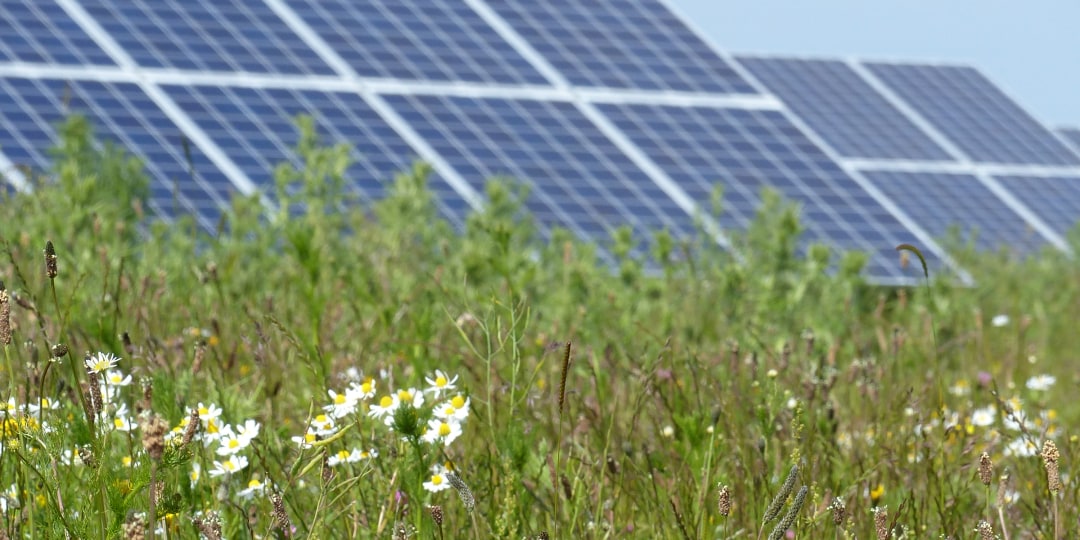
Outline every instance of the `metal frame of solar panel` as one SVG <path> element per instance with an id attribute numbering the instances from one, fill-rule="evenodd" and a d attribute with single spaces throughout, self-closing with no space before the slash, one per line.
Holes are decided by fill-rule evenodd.
<path id="1" fill-rule="evenodd" d="M 467 210 L 481 206 L 484 180 L 505 173 L 533 188 L 527 204 L 545 234 L 560 226 L 603 245 L 617 227 L 630 227 L 641 242 L 634 252 L 645 258 L 648 232 L 661 226 L 684 238 L 704 227 L 722 245 L 729 245 L 729 230 L 743 229 L 758 207 L 761 187 L 770 186 L 800 204 L 808 240 L 870 252 L 869 277 L 883 283 L 911 283 L 919 274 L 898 266 L 892 247 L 901 240 L 922 243 L 938 266 L 964 274 L 934 241 L 935 227 L 924 228 L 898 192 L 880 182 L 885 174 L 967 174 L 994 197 L 986 204 L 1013 212 L 1001 218 L 1030 224 L 1048 242 L 1063 248 L 1060 216 L 1036 216 L 1018 178 L 1080 178 L 1080 159 L 979 74 L 951 68 L 733 57 L 714 48 L 663 0 L 612 0 L 529 2 L 522 0 L 156 0 L 147 4 L 115 0 L 0 0 L 0 29 L 7 29 L 0 51 L 0 166 L 27 165 L 42 170 L 66 101 L 95 120 L 100 141 L 114 140 L 144 157 L 155 182 L 152 208 L 167 220 L 176 202 L 210 231 L 229 194 L 267 190 L 274 162 L 298 163 L 292 115 L 313 112 L 323 142 L 354 144 L 349 184 L 364 201 L 380 198 L 393 174 L 418 157 L 435 166 L 431 183 L 443 216 L 460 228 Z M 716 221 L 701 212 L 715 183 L 725 187 L 727 212 Z M 1016 134 L 990 134 L 982 114 L 1003 116 Z M 941 106 L 974 97 L 985 101 L 946 115 Z M 933 82 L 934 94 L 920 93 L 912 82 Z M 195 174 L 181 146 L 188 139 Z M 969 219 L 947 207 L 941 215 Z"/>

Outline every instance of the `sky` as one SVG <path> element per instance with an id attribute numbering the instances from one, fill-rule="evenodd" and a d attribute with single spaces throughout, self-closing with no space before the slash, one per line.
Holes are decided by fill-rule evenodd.
<path id="1" fill-rule="evenodd" d="M 916 61 L 942 61 L 975 66 L 1045 125 L 1056 127 L 1068 125 L 1080 127 L 1080 0 L 669 0 L 670 4 L 719 48 L 730 53 L 757 53 Z"/>

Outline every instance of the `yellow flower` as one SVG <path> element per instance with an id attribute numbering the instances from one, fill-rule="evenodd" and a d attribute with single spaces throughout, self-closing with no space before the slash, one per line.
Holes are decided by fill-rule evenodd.
<path id="1" fill-rule="evenodd" d="M 876 506 L 885 493 L 885 489 L 883 484 L 879 484 L 871 490 L 870 495 L 872 503 Z"/>

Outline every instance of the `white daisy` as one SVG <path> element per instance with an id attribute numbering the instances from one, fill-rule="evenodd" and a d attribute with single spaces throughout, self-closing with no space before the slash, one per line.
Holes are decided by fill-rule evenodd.
<path id="1" fill-rule="evenodd" d="M 433 443 L 437 441 L 442 441 L 447 447 L 458 437 L 462 434 L 462 429 L 459 422 L 452 420 L 435 418 L 429 421 L 426 430 L 421 438 L 426 442 Z"/>
<path id="2" fill-rule="evenodd" d="M 450 487 L 449 481 L 446 476 L 447 473 L 444 467 L 440 465 L 433 466 L 433 472 L 428 481 L 422 484 L 425 489 L 431 492 L 437 492 L 442 491 Z"/>
<path id="3" fill-rule="evenodd" d="M 996 409 L 993 405 L 982 408 L 976 409 L 972 412 L 971 419 L 971 424 L 975 426 L 982 427 L 991 426 L 994 422 L 996 413 Z"/>
<path id="4" fill-rule="evenodd" d="M 439 397 L 445 392 L 455 389 L 455 384 L 458 378 L 456 375 L 451 378 L 441 370 L 436 369 L 433 377 L 426 377 L 425 380 L 428 386 L 426 391 L 435 395 L 435 397 Z"/>
<path id="5" fill-rule="evenodd" d="M 1056 383 L 1056 378 L 1053 376 L 1044 374 L 1032 377 L 1027 380 L 1026 385 L 1027 388 L 1034 391 L 1047 391 L 1052 385 Z"/>
<path id="6" fill-rule="evenodd" d="M 88 372 L 99 373 L 99 374 L 115 366 L 120 359 L 120 358 L 110 353 L 99 352 L 84 359 L 84 363 Z"/>
<path id="7" fill-rule="evenodd" d="M 224 475 L 230 475 L 244 469 L 248 466 L 248 459 L 242 455 L 233 455 L 223 462 L 214 461 L 214 469 L 210 471 L 211 478 Z"/>
<path id="8" fill-rule="evenodd" d="M 256 478 L 252 478 L 248 483 L 246 488 L 238 492 L 238 496 L 243 499 L 249 499 L 264 492 L 265 488 L 265 484 Z"/>
<path id="9" fill-rule="evenodd" d="M 130 374 L 125 374 L 118 370 L 107 370 L 104 380 L 109 386 L 126 386 L 132 384 L 132 378 Z"/>

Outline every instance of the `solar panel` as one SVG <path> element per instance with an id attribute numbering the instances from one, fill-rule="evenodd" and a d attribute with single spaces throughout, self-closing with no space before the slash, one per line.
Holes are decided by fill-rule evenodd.
<path id="1" fill-rule="evenodd" d="M 808 241 L 825 243 L 848 250 L 863 250 L 871 256 L 868 273 L 879 278 L 898 278 L 906 275 L 896 262 L 895 245 L 911 241 L 911 233 L 879 204 L 780 112 L 717 108 L 610 104 L 598 107 L 654 161 L 695 200 L 708 201 L 715 183 L 723 186 L 724 212 L 720 218 L 722 227 L 743 230 L 749 225 L 760 205 L 761 190 L 767 186 L 774 188 L 787 198 L 799 203 Z"/>
<path id="2" fill-rule="evenodd" d="M 667 228 L 677 236 L 687 237 L 695 230 L 692 218 L 684 212 L 642 171 L 635 166 L 573 104 L 562 102 L 430 96 L 388 96 L 387 100 L 441 155 L 480 192 L 487 178 L 507 175 L 532 187 L 526 206 L 547 234 L 554 227 L 567 228 L 582 237 L 606 243 L 616 228 L 626 225 L 632 228 L 636 238 L 641 241 L 636 254 L 643 255 L 644 243 L 656 229 Z"/>
<path id="3" fill-rule="evenodd" d="M 548 84 L 544 77 L 461 0 L 301 0 L 291 3 L 292 9 L 362 76 L 420 80 L 485 82 L 489 83 Z"/>
<path id="4" fill-rule="evenodd" d="M 278 163 L 289 162 L 300 169 L 303 165 L 295 150 L 300 135 L 294 118 L 301 114 L 314 116 L 322 144 L 349 144 L 352 162 L 345 175 L 350 187 L 369 203 L 386 195 L 386 187 L 396 172 L 408 170 L 417 153 L 357 94 L 275 89 L 181 86 L 165 86 L 166 91 L 263 192 L 273 193 L 273 170 Z M 459 227 L 463 226 L 470 205 L 437 175 L 428 181 L 445 218 Z"/>
<path id="5" fill-rule="evenodd" d="M 114 63 L 108 56 L 66 12 L 53 0 L 28 1 L 24 0 L 0 0 L 0 61 L 35 62 L 54 64 L 89 64 L 110 65 Z"/>
<path id="6" fill-rule="evenodd" d="M 1053 176 L 1047 177 L 1025 176 L 997 176 L 996 179 L 1022 202 L 1037 213 L 1040 218 L 1061 235 L 1073 232 L 1080 217 L 1080 176 Z"/>
<path id="7" fill-rule="evenodd" d="M 487 4 L 501 16 L 571 83 L 580 86 L 750 94 L 758 93 L 733 68 L 692 32 L 672 13 L 656 0 L 546 0 L 487 0 Z"/>
<path id="8" fill-rule="evenodd" d="M 973 240 L 976 248 L 987 251 L 995 251 L 1003 248 L 1020 255 L 1033 253 L 1046 244 L 1045 240 L 973 175 L 924 172 L 865 171 L 861 173 L 880 190 L 889 196 L 902 210 L 936 237 L 945 239 L 953 227 L 958 228 L 964 242 Z"/>
<path id="9" fill-rule="evenodd" d="M 855 72 L 842 61 L 739 57 L 736 59 L 802 119 L 834 149 L 844 157 L 927 160 L 951 160 L 950 156 Z"/>
<path id="10" fill-rule="evenodd" d="M 973 160 L 978 162 L 1053 165 L 1080 165 L 1080 158 L 1061 143 L 1045 128 L 976 70 L 970 67 L 871 63 L 866 66 L 893 91 L 908 103 Z"/>
<path id="11" fill-rule="evenodd" d="M 212 230 L 235 186 L 272 195 L 273 167 L 283 160 L 299 167 L 295 114 L 312 114 L 322 143 L 352 145 L 347 182 L 364 204 L 381 199 L 392 176 L 423 156 L 436 167 L 430 182 L 441 214 L 459 228 L 490 177 L 508 175 L 532 188 L 526 204 L 546 237 L 557 226 L 607 246 L 615 229 L 628 226 L 637 240 L 635 255 L 646 255 L 652 231 L 665 228 L 681 239 L 698 234 L 693 212 L 719 183 L 726 191 L 720 232 L 744 230 L 760 208 L 762 188 L 770 187 L 799 204 L 807 241 L 866 251 L 871 255 L 868 276 L 890 284 L 918 279 L 916 270 L 898 265 L 894 245 L 925 238 L 917 225 L 941 235 L 949 222 L 981 230 L 980 248 L 1008 244 L 1029 252 L 1047 241 L 1064 248 L 1060 234 L 1076 213 L 1071 185 L 1080 177 L 1080 131 L 1049 132 L 973 68 L 748 57 L 727 61 L 658 0 L 271 0 L 237 0 L 0 0 L 0 167 L 26 166 L 42 171 L 51 163 L 46 150 L 57 142 L 56 125 L 68 111 L 83 111 L 97 128 L 98 142 L 115 141 L 143 159 L 153 180 L 150 207 L 162 217 L 193 213 L 203 228 Z M 609 249 L 599 255 L 614 263 Z"/>
<path id="12" fill-rule="evenodd" d="M 1076 128 L 1062 128 L 1057 131 L 1074 149 L 1078 153 L 1080 153 L 1080 129 Z"/>
<path id="13" fill-rule="evenodd" d="M 171 68 L 212 71 L 300 74 L 331 74 L 332 70 L 263 3 L 240 0 L 157 0 L 153 2 L 122 2 L 110 0 L 80 0 L 85 9 L 140 66 L 150 68 Z"/>
<path id="14" fill-rule="evenodd" d="M 0 146 L 14 164 L 45 172 L 52 164 L 48 151 L 58 143 L 57 125 L 72 112 L 82 113 L 92 122 L 99 141 L 111 140 L 142 158 L 148 174 L 152 176 L 150 200 L 151 208 L 163 218 L 191 213 L 206 230 L 213 230 L 221 213 L 221 207 L 232 194 L 231 183 L 194 145 L 189 146 L 191 160 L 190 165 L 183 150 L 184 135 L 142 90 L 134 84 L 9 78 L 0 78 Z"/>

